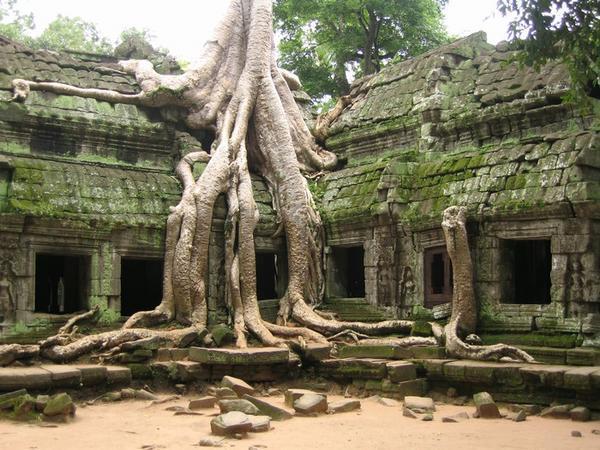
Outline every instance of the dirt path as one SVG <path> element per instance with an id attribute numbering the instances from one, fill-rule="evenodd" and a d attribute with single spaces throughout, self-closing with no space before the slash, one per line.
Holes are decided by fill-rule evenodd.
<path id="1" fill-rule="evenodd" d="M 298 417 L 285 422 L 272 422 L 273 429 L 266 433 L 256 433 L 243 440 L 229 439 L 223 442 L 225 448 L 242 449 L 260 445 L 269 450 L 318 449 L 334 450 L 433 449 L 440 450 L 479 448 L 492 449 L 600 449 L 600 435 L 591 434 L 592 429 L 600 429 L 600 422 L 577 423 L 566 420 L 558 420 L 529 417 L 526 422 L 517 423 L 502 419 L 495 420 L 471 419 L 461 423 L 442 423 L 440 417 L 466 411 L 470 414 L 474 408 L 440 405 L 432 423 L 403 417 L 401 407 L 387 407 L 370 400 L 362 400 L 362 411 L 315 417 Z M 76 421 L 52 428 L 26 424 L 0 422 L 0 450 L 60 450 L 71 449 L 94 450 L 113 450 L 148 449 L 195 449 L 200 439 L 210 435 L 210 416 L 218 410 L 204 410 L 204 416 L 174 416 L 166 407 L 176 405 L 187 406 L 187 399 L 181 400 L 147 408 L 147 402 L 133 401 L 96 405 L 78 409 Z M 583 438 L 571 437 L 571 430 L 581 431 Z M 282 405 L 282 397 L 268 399 Z M 340 397 L 329 396 L 333 400 Z"/>

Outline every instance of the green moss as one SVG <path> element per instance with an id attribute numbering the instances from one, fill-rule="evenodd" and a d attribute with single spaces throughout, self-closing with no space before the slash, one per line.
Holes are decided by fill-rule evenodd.
<path id="1" fill-rule="evenodd" d="M 501 343 L 516 345 L 562 348 L 576 348 L 578 336 L 575 334 L 545 334 L 536 331 L 524 334 L 484 334 L 480 335 L 485 345 L 489 345 Z"/>

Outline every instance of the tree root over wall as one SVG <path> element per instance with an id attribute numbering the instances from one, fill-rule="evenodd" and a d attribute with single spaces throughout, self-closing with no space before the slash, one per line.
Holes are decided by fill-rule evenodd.
<path id="1" fill-rule="evenodd" d="M 410 332 L 411 321 L 391 320 L 378 323 L 344 322 L 327 319 L 315 312 L 311 304 L 322 300 L 324 283 L 322 268 L 324 229 L 304 175 L 334 169 L 337 163 L 336 156 L 317 145 L 296 104 L 290 88 L 299 87 L 298 78 L 276 66 L 270 0 L 232 0 L 228 13 L 217 28 L 214 39 L 206 44 L 200 63 L 182 75 L 159 75 L 148 61 L 131 60 L 120 62 L 122 68 L 136 77 L 142 92 L 132 95 L 109 90 L 84 89 L 58 83 L 14 80 L 14 101 L 24 100 L 32 89 L 115 102 L 154 107 L 177 106 L 186 110 L 185 124 L 190 128 L 216 130 L 216 140 L 210 153 L 196 152 L 185 155 L 175 169 L 183 186 L 182 200 L 171 211 L 167 221 L 163 293 L 162 302 L 155 310 L 133 314 L 121 330 L 79 338 L 67 329 L 41 343 L 37 349 L 43 357 L 56 361 L 69 361 L 92 351 L 109 351 L 130 342 L 157 339 L 170 345 L 185 346 L 199 336 L 207 324 L 206 284 L 209 238 L 215 202 L 220 194 L 226 195 L 228 210 L 225 226 L 226 301 L 231 313 L 237 346 L 246 347 L 249 332 L 265 345 L 280 346 L 292 342 L 328 342 L 326 336 L 353 332 L 355 337 Z M 445 341 L 451 355 L 467 358 L 496 359 L 502 356 L 530 360 L 529 356 L 509 346 L 478 347 L 465 344 L 458 334 L 475 331 L 476 305 L 473 293 L 471 261 L 466 236 L 464 210 L 450 207 L 444 214 L 443 226 L 454 267 L 455 292 L 452 319 L 444 332 L 440 326 L 433 326 L 435 338 L 400 338 L 392 341 L 400 345 L 422 345 Z M 263 177 L 269 186 L 281 231 L 286 235 L 289 273 L 287 289 L 280 302 L 277 324 L 270 324 L 261 318 L 257 301 L 254 233 L 258 220 L 258 212 L 252 190 L 250 171 Z M 325 137 L 326 128 L 351 100 L 345 97 L 330 115 L 319 121 L 317 136 Z M 187 328 L 153 330 L 148 327 L 173 321 Z M 206 168 L 196 180 L 192 174 L 193 164 L 198 161 L 207 162 Z M 0 346 L 0 359 L 9 350 Z M 10 354 L 17 358 L 20 353 L 13 348 Z"/>

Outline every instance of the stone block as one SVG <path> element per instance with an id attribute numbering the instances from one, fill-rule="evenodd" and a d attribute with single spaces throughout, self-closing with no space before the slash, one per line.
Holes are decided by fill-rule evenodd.
<path id="1" fill-rule="evenodd" d="M 52 383 L 54 387 L 71 387 L 76 388 L 80 387 L 82 380 L 81 371 L 74 366 L 60 365 L 42 365 L 41 368 L 48 371 L 51 375 Z"/>
<path id="2" fill-rule="evenodd" d="M 292 407 L 293 407 L 293 404 L 297 399 L 306 394 L 314 393 L 315 392 L 305 389 L 295 389 L 291 388 L 293 389 L 287 389 L 284 393 L 284 401 L 287 406 Z"/>
<path id="3" fill-rule="evenodd" d="M 327 412 L 328 406 L 326 397 L 322 395 L 313 393 L 311 394 L 306 394 L 295 400 L 293 405 L 294 409 L 298 414 L 302 414 L 306 415 L 313 414 L 323 413 Z"/>
<path id="4" fill-rule="evenodd" d="M 446 353 L 444 347 L 434 346 L 418 346 L 410 348 L 412 358 L 417 359 L 442 359 L 446 358 Z"/>
<path id="5" fill-rule="evenodd" d="M 407 359 L 412 357 L 412 353 L 410 349 L 392 345 L 347 345 L 339 347 L 338 356 L 341 358 L 370 358 L 393 359 Z"/>
<path id="6" fill-rule="evenodd" d="M 444 366 L 448 363 L 455 360 L 431 359 L 427 359 L 422 362 L 427 374 L 427 378 L 433 380 L 445 380 L 444 371 Z"/>
<path id="7" fill-rule="evenodd" d="M 573 349 L 567 350 L 566 355 L 566 363 L 569 365 L 594 366 L 600 366 L 600 354 L 597 350 L 593 349 L 575 348 L 577 349 Z"/>
<path id="8" fill-rule="evenodd" d="M 317 367 L 320 374 L 324 376 L 339 379 L 368 379 L 381 380 L 387 376 L 386 360 L 368 359 L 363 359 L 347 358 L 345 359 L 330 359 L 321 361 Z"/>
<path id="9" fill-rule="evenodd" d="M 173 363 L 176 369 L 176 375 L 177 381 L 185 382 L 196 381 L 204 381 L 210 379 L 210 374 L 209 369 L 197 362 L 191 361 L 174 361 Z"/>
<path id="10" fill-rule="evenodd" d="M 223 436 L 246 433 L 252 430 L 252 423 L 247 415 L 240 412 L 236 411 L 220 415 L 211 420 L 211 430 L 213 434 Z"/>
<path id="11" fill-rule="evenodd" d="M 156 361 L 161 362 L 165 362 L 170 361 L 172 360 L 171 353 L 171 349 L 169 348 L 159 348 L 157 351 L 156 357 Z"/>
<path id="12" fill-rule="evenodd" d="M 500 418 L 501 416 L 497 406 L 494 401 L 492 397 L 489 393 L 485 392 L 480 392 L 473 395 L 473 399 L 475 404 L 478 417 L 483 418 Z"/>
<path id="13" fill-rule="evenodd" d="M 105 366 L 89 364 L 88 365 L 83 364 L 73 366 L 80 371 L 81 375 L 81 383 L 84 387 L 100 385 L 105 383 L 107 375 L 106 376 L 107 370 Z"/>
<path id="14" fill-rule="evenodd" d="M 520 371 L 526 384 L 539 385 L 556 388 L 560 388 L 563 387 L 564 381 L 564 373 L 571 368 L 564 366 L 541 366 L 529 365 L 521 368 Z"/>
<path id="15" fill-rule="evenodd" d="M 213 396 L 205 396 L 200 398 L 191 400 L 189 403 L 188 408 L 191 410 L 204 409 L 213 408 L 217 400 L 217 398 Z"/>
<path id="16" fill-rule="evenodd" d="M 405 361 L 395 361 L 386 364 L 387 371 L 389 379 L 393 382 L 399 382 L 416 379 L 416 366 L 412 363 Z"/>
<path id="17" fill-rule="evenodd" d="M 358 400 L 348 399 L 340 400 L 329 404 L 327 412 L 333 414 L 347 412 L 355 411 L 361 409 L 361 402 Z"/>
<path id="18" fill-rule="evenodd" d="M 331 346 L 329 344 L 313 343 L 309 343 L 305 347 L 301 349 L 301 353 L 300 355 L 302 359 L 308 362 L 316 362 L 321 361 L 330 357 Z"/>
<path id="19" fill-rule="evenodd" d="M 106 381 L 108 385 L 130 385 L 132 378 L 130 369 L 126 367 L 114 366 L 106 366 Z"/>
<path id="20" fill-rule="evenodd" d="M 575 407 L 569 411 L 570 416 L 571 420 L 575 421 L 584 422 L 589 421 L 591 417 L 591 413 L 589 409 L 585 407 Z"/>
<path id="21" fill-rule="evenodd" d="M 242 397 L 246 400 L 250 402 L 257 407 L 261 414 L 267 415 L 272 419 L 276 421 L 288 420 L 293 418 L 293 413 L 286 410 L 261 399 L 260 399 L 247 394 Z M 290 402 L 293 406 L 293 403 L 296 399 Z"/>
<path id="22" fill-rule="evenodd" d="M 559 348 L 543 347 L 523 346 L 519 346 L 522 350 L 528 353 L 536 359 L 536 361 L 548 364 L 557 364 L 559 365 L 566 364 L 566 350 Z"/>
<path id="23" fill-rule="evenodd" d="M 427 390 L 427 383 L 425 379 L 415 379 L 413 380 L 409 380 L 397 383 L 394 383 L 388 380 L 382 380 L 380 390 L 386 394 L 393 394 L 394 397 L 402 399 L 406 396 L 422 396 Z"/>
<path id="24" fill-rule="evenodd" d="M 289 359 L 289 351 L 285 349 L 268 347 L 258 348 L 236 349 L 217 349 L 197 347 L 191 347 L 189 350 L 189 360 L 211 365 L 264 365 L 279 363 L 287 363 Z"/>
<path id="25" fill-rule="evenodd" d="M 218 401 L 218 405 L 222 414 L 234 411 L 238 411 L 250 415 L 260 415 L 259 409 L 252 403 L 244 399 L 237 399 L 223 399 Z"/>
<path id="26" fill-rule="evenodd" d="M 52 386 L 52 380 L 50 372 L 40 368 L 35 367 L 19 368 L 21 367 L 0 368 L 0 391 L 13 391 L 19 389 L 38 390 L 47 389 Z"/>
<path id="27" fill-rule="evenodd" d="M 241 397 L 245 394 L 253 395 L 255 393 L 255 389 L 244 381 L 245 380 L 240 379 L 230 376 L 224 376 L 221 383 L 222 386 L 231 388 L 237 395 Z"/>
<path id="28" fill-rule="evenodd" d="M 592 389 L 592 385 L 591 374 L 597 371 L 599 369 L 596 367 L 580 367 L 565 371 L 563 382 L 565 388 L 572 389 L 579 391 L 589 391 Z"/>
<path id="29" fill-rule="evenodd" d="M 180 361 L 184 360 L 188 357 L 189 353 L 189 349 L 187 348 L 171 348 L 170 351 L 171 359 L 174 361 Z"/>
<path id="30" fill-rule="evenodd" d="M 433 399 L 428 397 L 412 396 L 406 396 L 404 399 L 404 406 L 414 412 L 419 413 L 433 412 L 436 411 L 435 405 Z"/>
<path id="31" fill-rule="evenodd" d="M 268 416 L 248 416 L 252 424 L 251 432 L 266 432 L 270 430 L 270 424 L 271 418 Z"/>

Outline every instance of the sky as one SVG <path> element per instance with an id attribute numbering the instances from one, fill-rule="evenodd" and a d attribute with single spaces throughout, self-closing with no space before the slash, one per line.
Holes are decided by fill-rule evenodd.
<path id="1" fill-rule="evenodd" d="M 170 50 L 177 58 L 192 62 L 196 60 L 205 41 L 211 38 L 211 31 L 225 12 L 230 0 L 170 0 L 166 2 L 155 2 L 147 0 L 104 0 L 100 1 L 80 0 L 18 0 L 18 10 L 24 13 L 33 12 L 38 34 L 59 14 L 70 16 L 78 16 L 87 21 L 94 22 L 101 33 L 112 41 L 116 41 L 121 31 L 131 27 L 146 29 L 154 36 L 153 44 Z M 496 9 L 497 0 L 449 0 L 445 13 L 447 28 L 451 35 L 462 36 L 481 30 L 486 31 L 489 42 L 494 44 L 506 38 L 507 21 Z"/>

